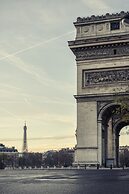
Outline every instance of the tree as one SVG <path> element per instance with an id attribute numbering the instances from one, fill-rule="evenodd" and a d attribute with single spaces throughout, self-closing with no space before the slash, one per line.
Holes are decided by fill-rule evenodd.
<path id="1" fill-rule="evenodd" d="M 128 121 L 129 123 L 129 97 L 117 97 L 115 100 L 115 101 L 117 105 L 115 109 L 114 109 L 112 113 L 114 114 L 112 115 L 116 115 L 120 117 L 119 118 L 123 121 L 127 123 Z"/>
<path id="2" fill-rule="evenodd" d="M 3 160 L 3 155 L 0 155 L 0 169 L 4 169 L 5 167 L 4 158 Z"/>
<path id="3" fill-rule="evenodd" d="M 58 152 L 56 151 L 51 150 L 53 151 L 48 151 L 44 154 L 43 165 L 45 167 L 49 166 L 50 167 L 58 166 Z"/>
<path id="4" fill-rule="evenodd" d="M 34 168 L 35 167 L 40 168 L 42 165 L 42 154 L 40 153 L 24 153 L 23 156 L 19 157 L 19 165 L 21 168 L 28 167 L 26 168 L 30 167 Z"/>
<path id="5" fill-rule="evenodd" d="M 127 148 L 126 147 L 123 151 L 123 152 L 120 153 L 120 166 L 124 166 L 129 167 L 129 152 Z"/>
<path id="6" fill-rule="evenodd" d="M 65 148 L 67 149 L 62 149 L 58 151 L 47 151 L 47 152 L 43 154 L 43 166 L 45 167 L 50 166 L 48 167 L 53 167 L 55 166 L 60 167 L 64 166 L 65 167 L 72 166 L 73 160 L 73 151 L 74 153 L 73 149 Z"/>
<path id="7" fill-rule="evenodd" d="M 58 153 L 58 160 L 59 166 L 64 166 L 65 167 L 72 166 L 73 160 L 73 150 L 71 150 L 67 148 L 68 149 L 61 149 Z"/>

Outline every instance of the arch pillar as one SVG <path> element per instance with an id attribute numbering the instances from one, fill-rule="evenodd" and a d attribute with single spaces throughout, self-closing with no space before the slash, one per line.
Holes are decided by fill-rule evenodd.
<path id="1" fill-rule="evenodd" d="M 112 142 L 113 138 L 113 132 L 112 128 L 113 130 L 112 126 L 113 128 L 112 123 L 112 119 L 111 117 L 108 123 L 107 134 L 107 157 L 110 158 L 108 159 L 113 158 L 113 140 Z"/>
<path id="2" fill-rule="evenodd" d="M 98 161 L 101 166 L 102 164 L 102 120 L 98 120 L 97 126 L 98 128 Z"/>
<path id="3" fill-rule="evenodd" d="M 113 151 L 114 165 L 115 166 L 117 166 L 116 161 L 116 134 L 114 130 L 114 127 L 113 130 L 113 140 L 112 138 L 113 148 L 112 146 Z"/>
<path id="4" fill-rule="evenodd" d="M 99 112 L 98 119 L 98 139 L 98 145 L 101 143 L 101 146 L 98 146 L 98 148 L 98 157 L 99 159 L 101 154 L 101 158 L 102 164 L 103 166 L 108 167 L 111 165 L 116 166 L 117 160 L 116 161 L 116 156 L 118 153 L 116 151 L 116 145 L 118 145 L 116 141 L 116 131 L 114 127 L 113 126 L 113 114 L 112 112 L 117 105 L 118 107 L 118 104 L 117 103 L 107 102 L 107 104 L 102 107 L 101 106 L 101 111 Z M 99 137 L 100 132 L 101 134 Z M 101 136 L 101 141 L 100 139 Z M 102 127 L 99 127 L 100 126 Z M 100 131 L 99 130 L 100 128 Z M 117 149 L 118 151 L 118 148 Z"/>
<path id="5" fill-rule="evenodd" d="M 119 167 L 119 135 L 120 134 L 116 135 L 116 166 Z"/>
<path id="6" fill-rule="evenodd" d="M 115 161 L 114 154 L 114 144 L 113 146 L 114 142 L 114 138 L 113 123 L 113 118 L 111 117 L 108 122 L 107 131 L 107 149 L 106 164 L 108 166 L 113 165 L 114 167 L 114 159 Z"/>

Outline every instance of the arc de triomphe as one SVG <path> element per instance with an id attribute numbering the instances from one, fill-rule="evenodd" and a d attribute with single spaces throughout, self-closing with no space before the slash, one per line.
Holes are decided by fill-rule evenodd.
<path id="1" fill-rule="evenodd" d="M 98 16 L 91 15 L 91 17 L 83 18 L 78 17 L 76 22 L 74 23 L 76 30 L 76 37 L 74 41 L 69 41 L 69 46 L 76 57 L 77 71 L 77 95 L 75 95 L 77 103 L 77 127 L 76 134 L 77 144 L 75 148 L 75 158 L 74 165 L 82 165 L 94 164 L 107 165 L 113 164 L 114 166 L 118 166 L 119 154 L 119 136 L 120 130 L 128 124 L 124 122 L 119 118 L 115 118 L 112 113 L 117 104 L 114 99 L 118 96 L 129 96 L 129 33 L 129 13 L 121 12 L 116 14 L 111 14 L 107 13 L 106 15 Z"/>

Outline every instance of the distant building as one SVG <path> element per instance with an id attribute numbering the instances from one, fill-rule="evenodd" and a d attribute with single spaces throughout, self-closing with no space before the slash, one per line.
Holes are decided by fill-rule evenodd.
<path id="1" fill-rule="evenodd" d="M 119 149 L 120 154 L 121 153 L 125 151 L 126 150 L 128 150 L 129 152 L 129 146 L 127 145 L 125 146 L 120 146 Z"/>
<path id="2" fill-rule="evenodd" d="M 7 147 L 3 144 L 0 144 L 0 153 L 5 153 L 9 154 L 9 153 L 13 154 L 14 153 L 18 153 L 18 150 L 14 147 L 10 147 L 12 148 Z"/>
<path id="3" fill-rule="evenodd" d="M 10 147 L 12 148 L 7 147 L 3 144 L 0 144 L 0 169 L 2 169 L 4 167 L 11 167 L 13 168 L 18 166 L 18 159 L 19 155 L 18 150 L 14 147 Z M 3 166 L 3 167 L 1 166 L 2 164 Z"/>

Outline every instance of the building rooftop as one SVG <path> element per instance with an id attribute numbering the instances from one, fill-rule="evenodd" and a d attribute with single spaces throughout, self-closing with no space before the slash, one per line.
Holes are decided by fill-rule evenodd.
<path id="1" fill-rule="evenodd" d="M 98 16 L 93 15 L 89 17 L 78 17 L 76 22 L 73 23 L 76 25 L 77 25 L 81 23 L 81 24 L 84 23 L 89 23 L 98 22 L 102 21 L 100 22 L 107 20 L 115 19 L 116 20 L 120 18 L 122 18 L 129 14 L 129 12 L 120 11 L 122 12 L 118 13 L 112 13 L 114 14 L 107 13 L 104 15 L 99 15 L 101 16 L 97 15 Z"/>
<path id="2" fill-rule="evenodd" d="M 18 152 L 18 150 L 14 147 L 9 148 L 5 146 L 5 145 L 0 143 L 0 153 L 7 152 L 11 153 L 10 152 L 12 153 L 13 152 Z"/>

